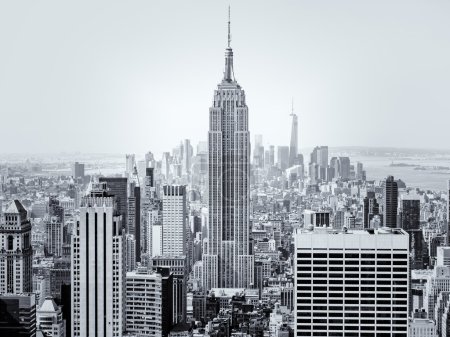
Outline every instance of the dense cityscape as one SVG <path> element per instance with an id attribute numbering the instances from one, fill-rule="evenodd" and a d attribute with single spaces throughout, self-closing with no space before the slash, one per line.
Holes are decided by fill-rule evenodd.
<path id="1" fill-rule="evenodd" d="M 234 76 L 229 20 L 223 77 L 213 92 L 212 103 L 205 102 L 205 119 L 209 103 L 209 130 L 205 130 L 205 140 L 196 144 L 185 138 L 173 149 L 158 157 L 150 150 L 142 157 L 127 153 L 120 158 L 122 164 L 98 165 L 77 160 L 52 163 L 39 160 L 4 160 L 0 162 L 0 336 L 124 336 L 219 337 L 368 336 L 427 337 L 450 336 L 450 251 L 448 235 L 449 187 L 446 192 L 409 186 L 405 177 L 388 175 L 380 179 L 370 179 L 371 173 L 364 163 L 347 155 L 333 155 L 328 146 L 317 144 L 310 153 L 300 153 L 299 135 L 303 126 L 292 104 L 291 125 L 285 125 L 290 138 L 290 145 L 267 145 L 262 135 L 250 135 L 249 124 L 253 117 L 247 106 L 245 92 Z M 423 175 L 429 167 L 404 163 L 404 158 L 389 166 L 414 168 L 414 175 Z M 434 170 L 447 172 L 447 167 L 432 166 Z"/>

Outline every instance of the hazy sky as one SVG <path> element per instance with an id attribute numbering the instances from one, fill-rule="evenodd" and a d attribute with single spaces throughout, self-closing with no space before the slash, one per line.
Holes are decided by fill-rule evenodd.
<path id="1" fill-rule="evenodd" d="M 48 153 L 61 151 L 143 153 L 149 149 L 158 154 L 171 149 L 183 138 L 191 138 L 194 144 L 207 138 L 208 114 L 214 90 L 223 76 L 228 1 L 110 1 L 1 1 L 0 9 L 0 152 Z M 300 147 L 319 145 L 340 146 L 345 145 L 450 148 L 448 132 L 450 120 L 450 1 L 360 1 L 312 1 L 231 1 L 232 21 L 232 41 L 236 78 L 246 91 L 251 135 L 264 134 L 264 144 L 285 145 L 289 144 L 291 97 L 300 118 Z"/>

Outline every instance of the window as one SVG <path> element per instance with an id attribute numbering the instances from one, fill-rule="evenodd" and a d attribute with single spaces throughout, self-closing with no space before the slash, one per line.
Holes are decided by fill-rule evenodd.
<path id="1" fill-rule="evenodd" d="M 8 237 L 8 250 L 13 250 L 13 236 L 11 235 L 9 236 Z"/>

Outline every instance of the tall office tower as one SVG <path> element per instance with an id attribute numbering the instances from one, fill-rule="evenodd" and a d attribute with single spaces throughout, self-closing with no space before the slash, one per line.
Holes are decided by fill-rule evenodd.
<path id="1" fill-rule="evenodd" d="M 299 230 L 295 236 L 295 336 L 407 336 L 408 328 L 409 250 L 408 235 L 403 230 L 386 228 L 375 230 L 352 231 L 348 230 L 340 231 L 324 228 L 315 228 L 310 230 Z"/>
<path id="2" fill-rule="evenodd" d="M 363 224 L 365 229 L 369 228 L 370 226 L 370 222 L 373 218 L 375 215 L 379 215 L 379 205 L 377 201 L 375 196 L 375 192 L 371 191 L 368 191 L 366 196 L 363 201 Z"/>
<path id="3" fill-rule="evenodd" d="M 295 114 L 293 110 L 293 105 L 291 114 L 292 118 L 291 135 L 290 141 L 289 156 L 289 167 L 291 167 L 298 164 L 297 160 L 298 154 L 298 118 L 296 114 Z"/>
<path id="4" fill-rule="evenodd" d="M 186 192 L 186 186 L 176 185 L 168 185 L 163 186 L 162 211 L 162 228 L 163 232 L 162 234 L 163 238 L 162 251 L 163 255 L 177 256 L 186 254 L 186 239 L 187 217 Z"/>
<path id="5" fill-rule="evenodd" d="M 263 136 L 261 135 L 255 135 L 255 142 L 253 156 L 253 165 L 258 168 L 263 168 L 264 166 L 264 155 Z"/>
<path id="6" fill-rule="evenodd" d="M 126 332 L 140 336 L 168 336 L 173 321 L 172 312 L 172 304 L 173 276 L 168 270 L 164 273 L 159 273 L 150 269 L 140 267 L 135 271 L 126 273 Z"/>
<path id="7" fill-rule="evenodd" d="M 363 180 L 364 175 L 363 164 L 361 162 L 357 162 L 356 177 L 356 179 L 361 180 Z"/>
<path id="8" fill-rule="evenodd" d="M 79 178 L 84 178 L 85 174 L 85 165 L 81 163 L 77 162 L 75 162 L 72 166 L 72 177 L 76 179 Z"/>
<path id="9" fill-rule="evenodd" d="M 172 300 L 170 307 L 172 311 L 172 316 L 173 324 L 175 324 L 186 321 L 187 299 L 187 282 L 188 276 L 187 263 L 187 259 L 185 255 L 181 256 L 159 256 L 151 258 L 151 267 L 157 271 L 169 269 L 170 273 L 173 275 Z"/>
<path id="10" fill-rule="evenodd" d="M 270 145 L 269 148 L 269 163 L 270 167 L 273 167 L 275 164 L 275 147 L 274 145 Z"/>
<path id="11" fill-rule="evenodd" d="M 99 183 L 106 183 L 108 190 L 109 194 L 115 197 L 115 201 L 117 204 L 117 209 L 118 213 L 122 216 L 122 226 L 126 229 L 126 223 L 128 218 L 127 213 L 128 183 L 128 178 L 120 177 L 99 177 Z"/>
<path id="12" fill-rule="evenodd" d="M 38 330 L 45 334 L 45 336 L 54 337 L 65 337 L 65 322 L 63 318 L 61 307 L 58 307 L 54 301 L 51 297 L 47 297 L 44 301 L 42 305 L 38 308 L 36 314 L 36 318 Z"/>
<path id="13" fill-rule="evenodd" d="M 106 183 L 93 184 L 90 194 L 82 198 L 80 210 L 80 219 L 76 224 L 72 238 L 71 295 L 73 305 L 71 314 L 72 326 L 72 336 L 105 336 L 110 337 L 121 336 L 125 326 L 123 313 L 125 308 L 124 295 L 125 276 L 123 231 L 121 216 L 115 207 L 115 197 L 107 191 Z"/>
<path id="14" fill-rule="evenodd" d="M 311 163 L 315 163 L 324 168 L 328 167 L 328 146 L 318 146 L 314 148 L 312 153 L 311 154 Z"/>
<path id="15" fill-rule="evenodd" d="M 388 176 L 385 180 L 383 191 L 383 225 L 387 227 L 393 228 L 397 228 L 397 219 L 398 197 L 398 186 L 396 181 L 395 181 L 393 176 Z"/>
<path id="16" fill-rule="evenodd" d="M 253 282 L 253 263 L 254 259 L 249 250 L 250 177 L 250 143 L 248 127 L 248 108 L 245 101 L 245 92 L 234 78 L 233 63 L 233 53 L 230 43 L 230 20 L 228 26 L 228 46 L 225 53 L 225 68 L 223 80 L 215 91 L 213 105 L 210 109 L 208 138 L 209 162 L 208 180 L 209 188 L 209 223 L 208 236 L 209 244 L 203 257 L 205 281 L 203 282 L 207 290 L 214 287 L 249 287 Z"/>
<path id="17" fill-rule="evenodd" d="M 189 175 L 191 172 L 192 160 L 193 152 L 193 148 L 191 144 L 189 139 L 185 139 L 183 142 L 183 147 L 182 164 L 182 168 L 183 174 Z"/>
<path id="18" fill-rule="evenodd" d="M 7 337 L 36 337 L 36 305 L 35 294 L 0 294 L 0 335 Z"/>
<path id="19" fill-rule="evenodd" d="M 0 251 L 0 294 L 8 293 L 13 294 L 22 294 L 32 292 L 32 258 L 31 235 L 31 225 L 27 216 L 27 212 L 19 200 L 14 200 L 9 205 L 0 220 L 0 240 L 2 248 Z"/>
<path id="20" fill-rule="evenodd" d="M 269 150 L 265 150 L 264 153 L 264 165 L 266 168 L 270 168 L 271 167 L 270 160 L 270 152 Z"/>
<path id="21" fill-rule="evenodd" d="M 340 164 L 339 159 L 336 157 L 332 157 L 330 160 L 330 168 L 332 169 L 333 173 L 333 178 L 341 177 L 339 176 L 341 175 Z"/>
<path id="22" fill-rule="evenodd" d="M 417 196 L 407 195 L 402 195 L 401 198 L 400 212 L 401 216 L 401 222 L 400 227 L 409 234 L 410 244 L 411 269 L 424 269 L 424 246 L 425 244 L 422 230 L 420 224 L 420 200 Z"/>
<path id="23" fill-rule="evenodd" d="M 126 169 L 125 173 L 126 177 L 129 177 L 133 174 L 135 165 L 136 165 L 135 159 L 135 155 L 133 154 L 126 154 Z"/>
<path id="24" fill-rule="evenodd" d="M 141 201 L 142 207 L 142 223 L 141 230 L 142 236 L 140 240 L 141 242 L 141 250 L 147 254 L 151 253 L 151 226 L 149 222 L 150 212 L 153 212 L 157 206 L 156 199 L 156 188 L 154 182 L 154 167 L 146 168 L 146 175 L 144 178 L 144 186 L 143 195 Z"/>
<path id="25" fill-rule="evenodd" d="M 339 163 L 340 173 L 340 177 L 343 179 L 349 179 L 350 177 L 350 158 L 348 157 L 339 157 Z"/>
<path id="26" fill-rule="evenodd" d="M 318 179 L 319 179 L 319 170 L 320 168 L 318 164 L 314 163 L 310 163 L 309 166 L 308 170 L 309 176 L 310 179 L 312 184 L 316 184 Z"/>
<path id="27" fill-rule="evenodd" d="M 140 262 L 141 258 L 141 193 L 139 185 L 136 185 L 136 182 L 130 182 L 129 187 L 128 195 L 127 214 L 128 219 L 126 228 L 127 234 L 132 234 L 135 239 L 135 252 L 136 262 Z"/>
<path id="28" fill-rule="evenodd" d="M 170 167 L 172 160 L 169 152 L 164 152 L 162 157 L 161 166 L 161 173 L 167 181 L 170 177 Z"/>
<path id="29" fill-rule="evenodd" d="M 47 254 L 52 255 L 56 257 L 62 257 L 63 235 L 63 224 L 59 217 L 53 216 L 45 222 L 46 233 L 46 237 L 45 246 Z"/>
<path id="30" fill-rule="evenodd" d="M 64 208 L 60 205 L 60 201 L 58 200 L 56 196 L 50 196 L 49 198 L 48 209 L 49 217 L 58 217 L 60 222 L 64 224 Z"/>
<path id="31" fill-rule="evenodd" d="M 287 169 L 289 165 L 289 147 L 287 146 L 278 146 L 277 149 L 277 166 L 283 171 Z"/>
<path id="32" fill-rule="evenodd" d="M 145 154 L 145 158 L 146 168 L 154 168 L 155 166 L 155 159 L 153 153 L 150 151 L 149 151 Z"/>

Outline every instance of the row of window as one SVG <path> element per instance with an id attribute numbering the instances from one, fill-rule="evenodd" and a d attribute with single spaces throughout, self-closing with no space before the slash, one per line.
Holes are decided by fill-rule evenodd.
<path id="1" fill-rule="evenodd" d="M 388 253 L 360 253 L 362 254 L 356 253 L 313 253 L 314 254 L 308 253 L 297 253 L 297 258 L 331 258 L 342 259 L 345 257 L 346 259 L 350 258 L 357 259 L 361 258 L 365 259 L 369 258 L 388 259 L 394 258 L 395 259 L 407 259 L 409 255 L 405 254 L 401 254 L 397 253 L 392 254 Z"/>

